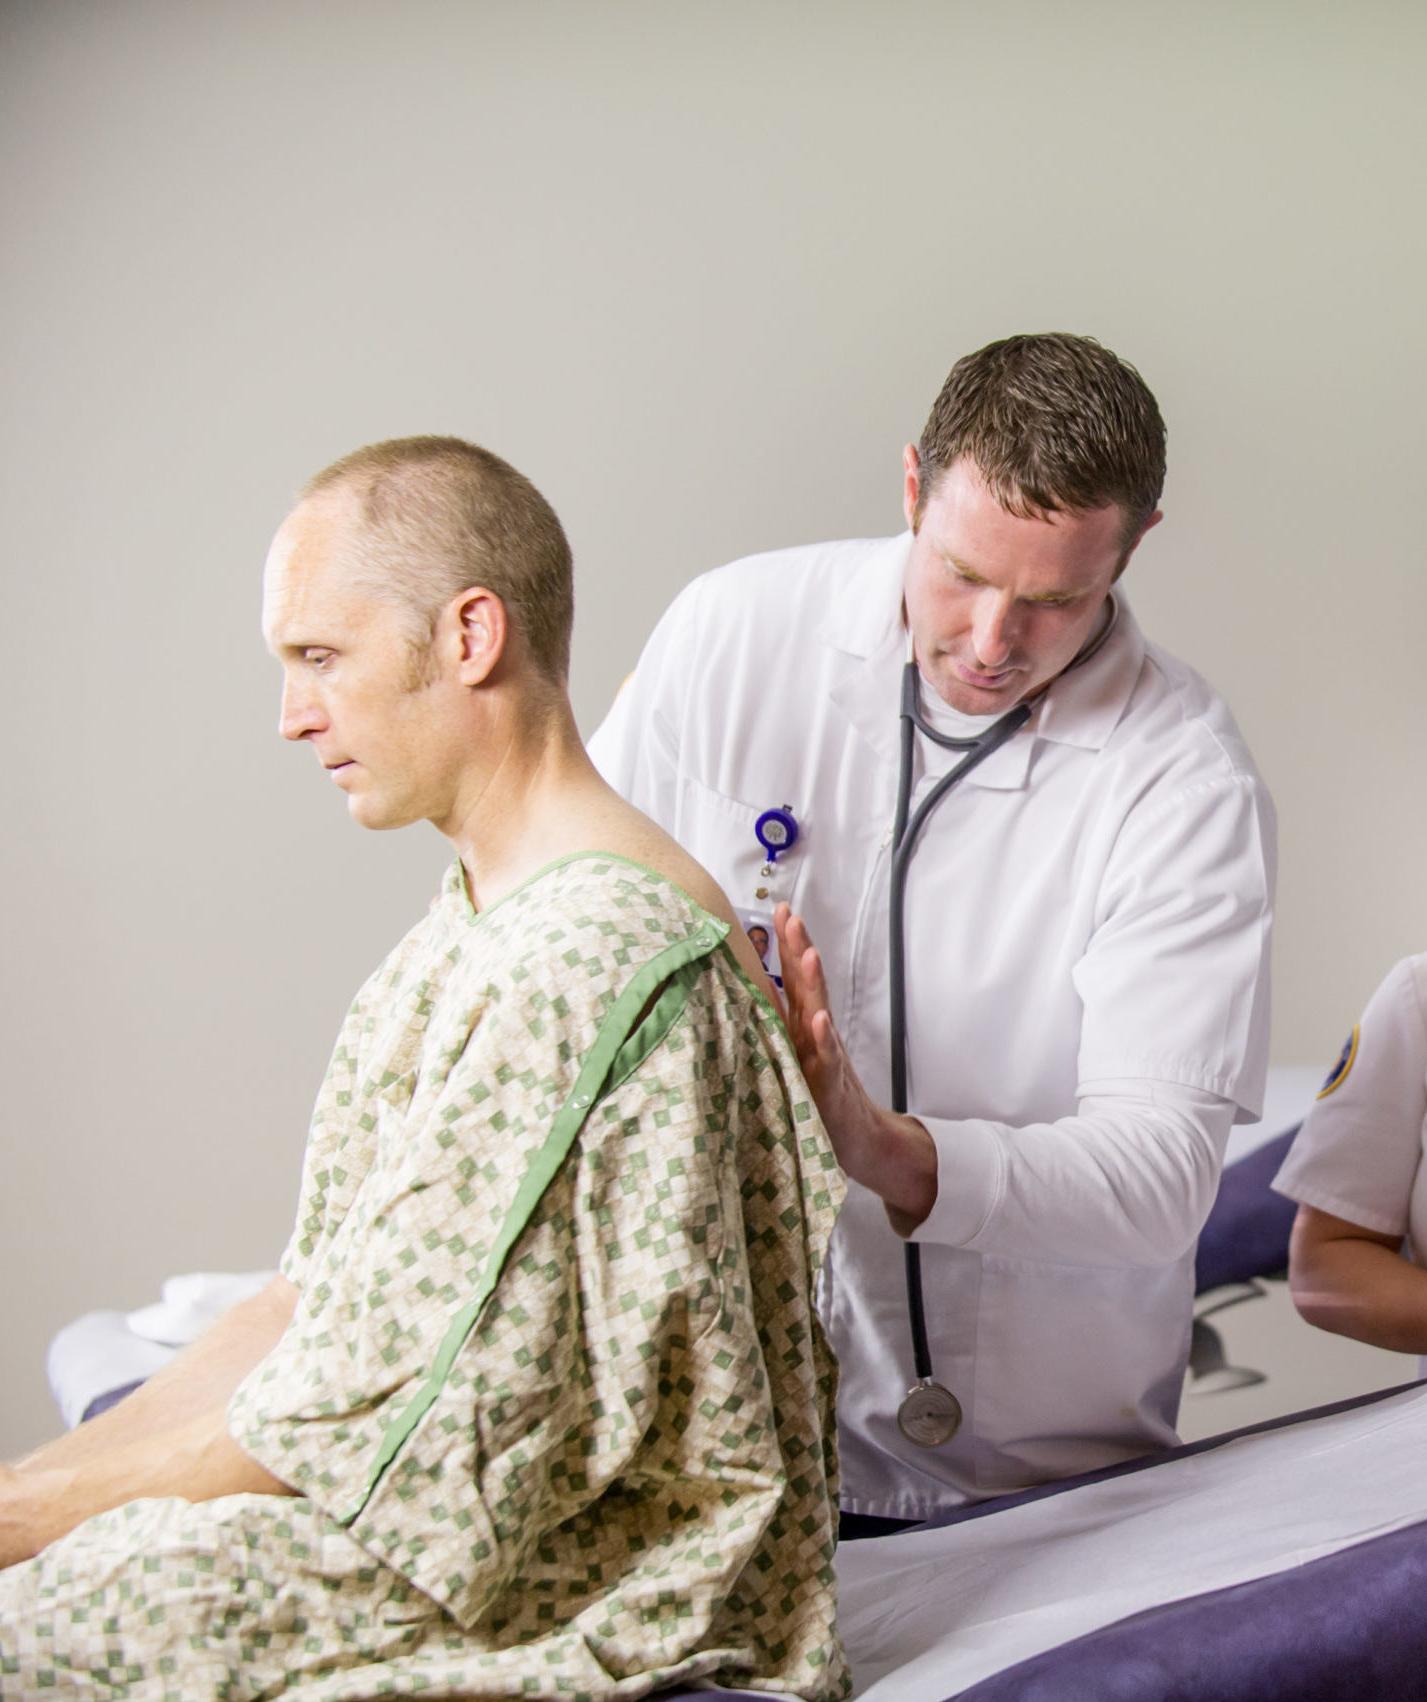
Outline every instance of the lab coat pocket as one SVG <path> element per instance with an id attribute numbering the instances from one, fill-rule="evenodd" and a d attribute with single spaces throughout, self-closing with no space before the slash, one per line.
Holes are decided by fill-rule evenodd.
<path id="1" fill-rule="evenodd" d="M 756 827 L 759 817 L 770 808 L 783 808 L 790 801 L 779 794 L 754 805 L 718 791 L 689 775 L 683 778 L 674 833 L 679 842 L 714 875 L 736 909 L 770 913 L 778 902 L 787 901 L 796 909 L 803 867 L 807 823 L 799 816 L 796 800 L 791 806 L 799 824 L 799 842 L 779 856 L 767 875 L 768 853 L 757 837 Z"/>
<path id="2" fill-rule="evenodd" d="M 1177 1442 L 1174 1427 L 1187 1353 L 1192 1287 L 1192 1260 L 1161 1266 L 1080 1265 L 983 1255 L 977 1324 L 975 1429 L 992 1446 L 978 1474 L 978 1487 L 997 1493 L 1106 1466 Z"/>

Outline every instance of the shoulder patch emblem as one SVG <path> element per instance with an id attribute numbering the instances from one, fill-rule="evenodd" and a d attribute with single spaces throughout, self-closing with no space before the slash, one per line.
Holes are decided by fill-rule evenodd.
<path id="1" fill-rule="evenodd" d="M 1335 1065 L 1324 1082 L 1316 1097 L 1320 1101 L 1332 1094 L 1348 1076 L 1355 1062 L 1359 1049 L 1360 1027 L 1355 1025 L 1350 1034 Z"/>

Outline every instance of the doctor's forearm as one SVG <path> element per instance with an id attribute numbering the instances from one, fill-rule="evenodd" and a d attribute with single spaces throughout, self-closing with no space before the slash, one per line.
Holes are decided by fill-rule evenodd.
<path id="1" fill-rule="evenodd" d="M 1084 1099 L 1075 1115 L 1047 1123 L 1013 1126 L 984 1119 L 925 1120 L 937 1148 L 939 1181 L 936 1202 L 915 1238 L 1003 1255 L 1077 1264 L 1163 1265 L 1181 1257 L 1190 1248 L 1213 1202 L 1234 1107 L 1208 1093 L 1147 1084 L 1144 1093 L 1105 1093 Z"/>

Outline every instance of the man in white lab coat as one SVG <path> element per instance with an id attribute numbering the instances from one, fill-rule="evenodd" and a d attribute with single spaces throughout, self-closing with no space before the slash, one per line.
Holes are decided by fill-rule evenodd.
<path id="1" fill-rule="evenodd" d="M 672 603 L 590 750 L 605 776 L 712 869 L 751 929 L 774 922 L 798 1054 L 852 1184 L 825 1270 L 821 1303 L 842 1368 L 839 1414 L 844 1506 L 856 1535 L 1171 1445 L 1188 1347 L 1195 1238 L 1212 1202 L 1230 1124 L 1258 1117 L 1266 1065 L 1274 826 L 1271 802 L 1226 706 L 1193 671 L 1142 637 L 1117 581 L 1159 511 L 1165 432 L 1154 398 L 1135 371 L 1091 339 L 1057 335 L 1007 338 L 958 362 L 904 461 L 905 534 L 756 556 L 698 578 Z M 890 1109 L 889 880 L 899 772 L 899 700 L 910 655 L 922 717 L 937 734 L 974 739 L 1021 703 L 1030 719 L 945 796 L 916 839 L 905 886 L 907 1113 Z M 932 1378 L 956 1397 L 963 1420 L 950 1440 L 913 1442 L 897 1421 L 916 1367 L 903 1256 L 907 1239 L 919 1247 Z M 911 812 L 960 757 L 919 732 L 912 743 Z"/>

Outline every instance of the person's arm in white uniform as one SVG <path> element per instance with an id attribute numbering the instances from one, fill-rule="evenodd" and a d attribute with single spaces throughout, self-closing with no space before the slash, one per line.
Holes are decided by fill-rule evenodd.
<path id="1" fill-rule="evenodd" d="M 1427 980 L 1427 957 L 1397 963 L 1373 995 L 1338 1069 L 1311 1110 L 1273 1186 L 1299 1203 L 1290 1249 L 1290 1289 L 1301 1316 L 1319 1328 L 1393 1351 L 1427 1355 L 1427 1269 L 1403 1256 L 1404 1236 L 1422 1237 L 1421 1176 L 1427 1127 L 1427 1015 L 1421 996 Z"/>
<path id="2" fill-rule="evenodd" d="M 982 1119 L 927 1121 L 943 1172 L 952 1179 L 914 1230 L 915 1238 L 1016 1256 L 1091 1263 L 1161 1264 L 1184 1253 L 1195 1241 L 1216 1197 L 1225 1146 L 1237 1111 L 1234 1101 L 1175 1083 L 1123 1080 L 1102 1083 L 1079 1100 L 1076 1114 L 1049 1122 L 1015 1127 Z M 984 1233 L 994 1218 L 994 1236 Z"/>
<path id="3" fill-rule="evenodd" d="M 1235 1106 L 1231 1101 L 1199 1089 L 1145 1081 L 1106 1081 L 1080 1102 L 1075 1116 L 1018 1128 L 984 1119 L 947 1121 L 900 1115 L 873 1102 L 862 1087 L 832 1020 L 820 959 L 802 922 L 781 907 L 777 917 L 792 1036 L 813 1093 L 847 1174 L 882 1197 L 893 1225 L 903 1236 L 961 1246 L 973 1246 L 994 1214 L 996 1252 L 1076 1262 L 1160 1264 L 1181 1254 L 1194 1240 L 1213 1202 Z"/>
<path id="4" fill-rule="evenodd" d="M 1290 1246 L 1290 1287 L 1296 1307 L 1306 1321 L 1324 1330 L 1397 1352 L 1427 1356 L 1427 1271 L 1403 1258 L 1401 1237 L 1374 1231 L 1336 1215 L 1300 1205 L 1295 1219 Z"/>

